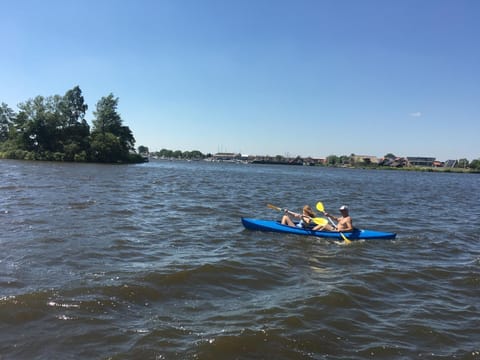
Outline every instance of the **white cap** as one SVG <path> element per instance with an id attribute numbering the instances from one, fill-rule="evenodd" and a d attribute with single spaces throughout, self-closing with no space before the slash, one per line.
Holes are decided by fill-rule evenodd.
<path id="1" fill-rule="evenodd" d="M 347 210 L 348 212 L 348 206 L 344 205 L 343 205 L 338 209 L 341 210 Z"/>

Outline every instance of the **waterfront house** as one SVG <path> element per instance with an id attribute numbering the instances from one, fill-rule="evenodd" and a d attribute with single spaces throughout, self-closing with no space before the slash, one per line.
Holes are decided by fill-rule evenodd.
<path id="1" fill-rule="evenodd" d="M 407 157 L 407 161 L 409 166 L 415 166 L 432 167 L 434 162 L 436 159 L 432 157 Z"/>

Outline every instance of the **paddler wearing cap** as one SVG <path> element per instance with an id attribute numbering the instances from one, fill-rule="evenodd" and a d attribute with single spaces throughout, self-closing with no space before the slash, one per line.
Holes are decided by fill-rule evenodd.
<path id="1" fill-rule="evenodd" d="M 318 225 L 312 230 L 325 230 L 329 231 L 348 232 L 353 230 L 353 222 L 349 214 L 348 206 L 343 205 L 339 208 L 341 215 L 340 217 L 336 217 L 326 212 L 323 214 L 327 217 L 337 222 L 336 228 L 329 224 L 323 225 Z"/>

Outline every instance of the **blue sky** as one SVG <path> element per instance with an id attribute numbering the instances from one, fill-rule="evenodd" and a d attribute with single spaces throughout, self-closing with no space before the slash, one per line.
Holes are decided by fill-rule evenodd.
<path id="1" fill-rule="evenodd" d="M 0 1 L 0 39 L 2 46 L 0 61 L 0 100 L 17 111 L 17 104 L 35 96 L 62 94 L 79 84 L 90 108 L 86 119 L 91 122 L 97 100 L 112 93 L 119 98 L 119 114 L 135 135 L 136 146 L 144 145 L 153 150 L 199 150 L 204 153 L 224 151 L 248 154 L 325 157 L 329 155 L 364 155 L 431 156 L 441 160 L 464 158 L 471 160 L 480 158 L 480 45 L 480 0 L 290 0 L 136 0 L 55 1 Z"/>

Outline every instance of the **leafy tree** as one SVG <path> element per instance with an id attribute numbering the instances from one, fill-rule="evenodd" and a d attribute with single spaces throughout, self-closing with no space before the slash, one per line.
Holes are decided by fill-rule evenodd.
<path id="1" fill-rule="evenodd" d="M 33 151 L 39 154 L 46 152 L 55 152 L 63 150 L 59 142 L 58 129 L 61 125 L 61 116 L 58 110 L 58 104 L 62 97 L 57 96 L 49 97 L 38 96 L 18 105 L 20 111 L 16 119 L 14 126 L 16 127 L 18 144 L 22 150 Z"/>
<path id="2" fill-rule="evenodd" d="M 149 152 L 149 148 L 145 146 L 141 145 L 142 146 L 139 146 L 137 150 L 138 150 L 138 153 L 143 154 L 148 154 Z"/>
<path id="3" fill-rule="evenodd" d="M 159 153 L 158 151 L 158 156 L 161 157 L 168 158 L 172 158 L 173 156 L 173 151 L 171 150 L 165 149 L 161 149 Z"/>
<path id="4" fill-rule="evenodd" d="M 182 158 L 182 154 L 183 154 L 181 150 L 175 150 L 172 155 L 175 158 L 180 159 Z"/>
<path id="5" fill-rule="evenodd" d="M 8 105 L 4 103 L 3 102 L 0 106 L 0 142 L 8 141 L 9 137 L 10 128 L 12 125 L 16 115 L 14 111 L 8 107 Z"/>
<path id="6" fill-rule="evenodd" d="M 474 169 L 475 170 L 480 170 L 480 159 L 474 159 L 476 160 L 472 160 L 472 162 L 470 164 L 470 168 Z"/>
<path id="7" fill-rule="evenodd" d="M 328 157 L 327 155 L 326 161 L 327 165 L 335 165 L 339 163 L 340 163 L 340 158 L 338 156 L 334 155 L 329 155 Z"/>
<path id="8" fill-rule="evenodd" d="M 96 106 L 96 110 L 93 114 L 97 117 L 93 122 L 93 132 L 99 132 L 102 134 L 109 133 L 116 134 L 119 132 L 122 125 L 122 120 L 120 115 L 117 111 L 119 99 L 114 97 L 112 93 L 107 96 L 102 98 L 97 102 Z"/>
<path id="9" fill-rule="evenodd" d="M 461 158 L 463 159 L 458 160 L 457 165 L 456 167 L 461 168 L 467 168 L 469 165 L 469 161 L 465 158 Z"/>
<path id="10" fill-rule="evenodd" d="M 62 121 L 60 139 L 63 145 L 63 149 L 65 153 L 65 160 L 71 161 L 85 158 L 86 154 L 89 150 L 89 142 L 90 128 L 84 117 L 89 106 L 85 102 L 80 88 L 77 86 L 72 89 L 67 91 L 60 104 L 60 110 L 62 114 Z"/>
<path id="11" fill-rule="evenodd" d="M 391 153 L 387 153 L 384 157 L 384 158 L 391 159 L 395 159 L 396 157 L 395 155 Z"/>
<path id="12" fill-rule="evenodd" d="M 62 100 L 61 109 L 64 116 L 64 127 L 73 127 L 85 121 L 85 116 L 88 106 L 85 102 L 82 92 L 79 86 L 75 86 L 75 87 L 67 91 L 64 96 Z"/>
<path id="13" fill-rule="evenodd" d="M 96 161 L 109 163 L 113 162 L 117 162 L 126 160 L 128 154 L 124 154 L 122 150 L 120 142 L 118 137 L 108 131 L 106 134 L 94 133 L 92 136 L 91 148 L 93 153 L 92 157 Z"/>
<path id="14" fill-rule="evenodd" d="M 202 154 L 201 152 L 197 150 L 192 150 L 194 151 L 189 152 L 189 158 L 192 159 L 200 159 L 204 158 L 203 152 Z"/>
<path id="15" fill-rule="evenodd" d="M 91 137 L 91 144 L 92 158 L 97 161 L 106 162 L 115 162 L 128 161 L 130 150 L 134 151 L 134 146 L 135 140 L 131 131 L 128 126 L 123 126 L 121 117 L 117 111 L 118 103 L 118 98 L 113 97 L 113 94 L 109 94 L 107 97 L 103 97 L 97 102 L 95 114 L 96 118 L 93 122 L 93 129 Z"/>

